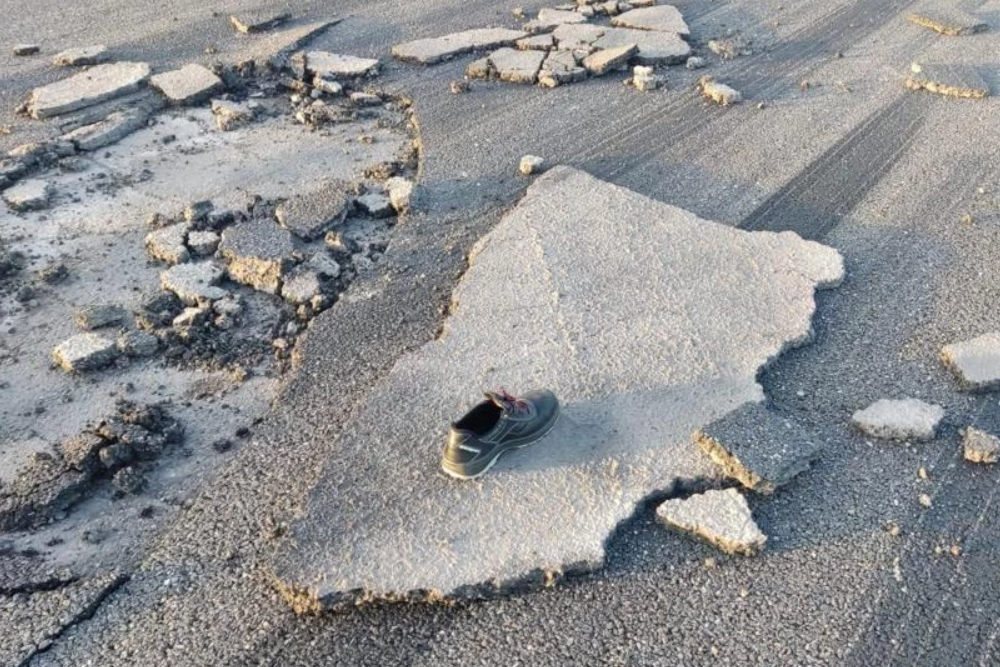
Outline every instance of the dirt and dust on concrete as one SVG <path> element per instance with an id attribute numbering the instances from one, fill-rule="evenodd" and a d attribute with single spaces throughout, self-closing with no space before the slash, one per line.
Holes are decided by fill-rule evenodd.
<path id="1" fill-rule="evenodd" d="M 40 570 L 65 572 L 57 581 L 69 582 L 134 565 L 162 526 L 187 506 L 191 496 L 255 430 L 293 365 L 314 317 L 330 307 L 359 273 L 370 271 L 386 251 L 394 227 L 411 205 L 420 149 L 410 101 L 381 90 L 377 61 L 307 49 L 309 40 L 331 22 L 276 28 L 287 17 L 239 15 L 232 24 L 240 32 L 268 31 L 259 56 L 238 62 L 190 63 L 171 71 L 155 72 L 143 62 L 117 62 L 101 47 L 59 56 L 71 65 L 91 64 L 29 94 L 22 123 L 48 123 L 53 139 L 17 147 L 0 160 L 0 424 L 0 540 L 4 551 Z"/>

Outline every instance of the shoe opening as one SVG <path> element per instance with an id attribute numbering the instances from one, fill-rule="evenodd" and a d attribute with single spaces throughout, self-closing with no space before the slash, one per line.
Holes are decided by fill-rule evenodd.
<path id="1" fill-rule="evenodd" d="M 492 402 L 488 401 L 479 404 L 457 422 L 455 422 L 454 427 L 459 430 L 470 431 L 478 435 L 483 435 L 492 430 L 499 420 L 502 413 L 502 409 Z"/>

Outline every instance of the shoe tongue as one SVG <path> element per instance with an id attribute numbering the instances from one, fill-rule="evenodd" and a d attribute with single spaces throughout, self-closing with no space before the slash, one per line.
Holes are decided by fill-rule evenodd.
<path id="1" fill-rule="evenodd" d="M 486 392 L 485 395 L 487 399 L 491 401 L 499 408 L 503 410 L 510 408 L 510 401 L 505 398 L 501 393 L 495 392 Z"/>

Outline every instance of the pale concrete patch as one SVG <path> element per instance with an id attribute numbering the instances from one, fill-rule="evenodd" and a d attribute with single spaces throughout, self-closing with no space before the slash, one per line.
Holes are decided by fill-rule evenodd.
<path id="1" fill-rule="evenodd" d="M 662 523 L 679 531 L 696 535 L 729 554 L 752 555 L 762 550 L 767 539 L 754 521 L 746 500 L 736 489 L 712 490 L 683 499 L 673 499 L 663 502 L 657 509 L 657 517 Z"/>
<path id="2" fill-rule="evenodd" d="M 939 424 L 945 413 L 942 407 L 911 398 L 897 400 L 881 399 L 863 410 L 855 412 L 851 422 L 862 431 L 874 437 L 886 439 L 901 440 L 926 441 L 934 438 Z"/>
<path id="3" fill-rule="evenodd" d="M 682 35 L 688 35 L 690 31 L 680 11 L 672 5 L 660 5 L 656 6 L 633 9 L 612 18 L 610 22 L 613 26 L 646 30 L 666 32 Z"/>
<path id="4" fill-rule="evenodd" d="M 712 476 L 715 469 L 689 442 L 691 431 L 762 395 L 755 373 L 789 347 L 810 341 L 815 288 L 839 284 L 844 270 L 838 252 L 792 234 L 750 233 L 711 222 L 566 167 L 556 167 L 535 182 L 522 202 L 472 249 L 469 269 L 453 295 L 454 307 L 440 338 L 405 356 L 358 406 L 308 502 L 307 515 L 294 526 L 291 544 L 274 563 L 289 600 L 299 609 L 334 606 L 359 600 L 482 596 L 516 585 L 553 580 L 561 573 L 601 566 L 607 537 L 651 493 L 673 488 L 679 480 Z M 516 391 L 545 386 L 556 392 L 564 408 L 559 424 L 541 443 L 501 460 L 489 475 L 474 483 L 457 483 L 438 470 L 448 422 L 463 413 L 484 389 L 501 385 Z"/>
<path id="5" fill-rule="evenodd" d="M 974 391 L 992 390 L 1000 386 L 1000 332 L 991 332 L 973 339 L 944 346 L 941 351 L 942 362 L 951 370 L 964 388 Z"/>
<path id="6" fill-rule="evenodd" d="M 77 110 L 124 94 L 136 90 L 150 75 L 149 65 L 145 63 L 121 62 L 101 65 L 82 71 L 66 79 L 33 90 L 29 101 L 28 111 L 36 118 L 45 118 Z"/>
<path id="7" fill-rule="evenodd" d="M 472 50 L 493 48 L 512 45 L 518 40 L 530 35 L 520 30 L 485 28 L 483 29 L 473 29 L 436 38 L 421 39 L 397 45 L 391 48 L 393 56 L 401 60 L 425 64 L 433 64 Z"/>
<path id="8" fill-rule="evenodd" d="M 172 103 L 178 105 L 191 104 L 205 99 L 224 87 L 222 80 L 206 67 L 198 64 L 189 64 L 175 70 L 151 76 L 150 85 L 158 90 Z"/>

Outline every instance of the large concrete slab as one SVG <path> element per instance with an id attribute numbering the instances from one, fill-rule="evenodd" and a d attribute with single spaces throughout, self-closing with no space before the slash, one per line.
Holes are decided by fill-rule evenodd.
<path id="1" fill-rule="evenodd" d="M 425 64 L 434 64 L 469 51 L 513 45 L 517 40 L 530 36 L 528 32 L 499 28 L 481 28 L 468 30 L 435 38 L 422 39 L 397 45 L 392 47 L 392 55 L 400 60 Z"/>
<path id="2" fill-rule="evenodd" d="M 124 94 L 135 90 L 150 77 L 150 67 L 147 63 L 120 62 L 96 66 L 78 73 L 66 79 L 35 89 L 30 96 L 28 110 L 34 118 L 45 118 L 74 111 Z"/>
<path id="3" fill-rule="evenodd" d="M 680 11 L 672 5 L 659 5 L 657 6 L 636 8 L 621 14 L 611 19 L 611 24 L 616 27 L 631 28 L 675 33 L 681 35 L 689 35 L 689 28 Z"/>
<path id="4" fill-rule="evenodd" d="M 691 53 L 691 47 L 681 36 L 675 33 L 622 28 L 606 28 L 600 37 L 593 42 L 593 46 L 600 49 L 608 49 L 635 44 L 638 49 L 636 60 L 642 64 L 650 65 L 665 64 L 678 64 L 685 61 Z"/>
<path id="5" fill-rule="evenodd" d="M 711 222 L 563 166 L 538 178 L 519 205 L 472 249 L 469 268 L 453 295 L 453 310 L 440 337 L 403 357 L 351 415 L 299 520 L 273 565 L 288 600 L 299 610 L 331 608 L 365 599 L 432 599 L 482 596 L 521 585 L 550 582 L 562 573 L 599 567 L 604 561 L 607 536 L 650 494 L 671 488 L 680 480 L 712 476 L 715 467 L 690 444 L 691 431 L 762 395 L 755 373 L 784 350 L 810 340 L 815 288 L 839 284 L 844 268 L 838 252 L 790 233 L 750 233 Z M 501 460 L 489 475 L 471 484 L 454 481 L 439 471 L 439 458 L 449 422 L 475 402 L 483 389 L 502 385 L 515 390 L 551 387 L 564 405 L 561 420 L 544 441 Z"/>

